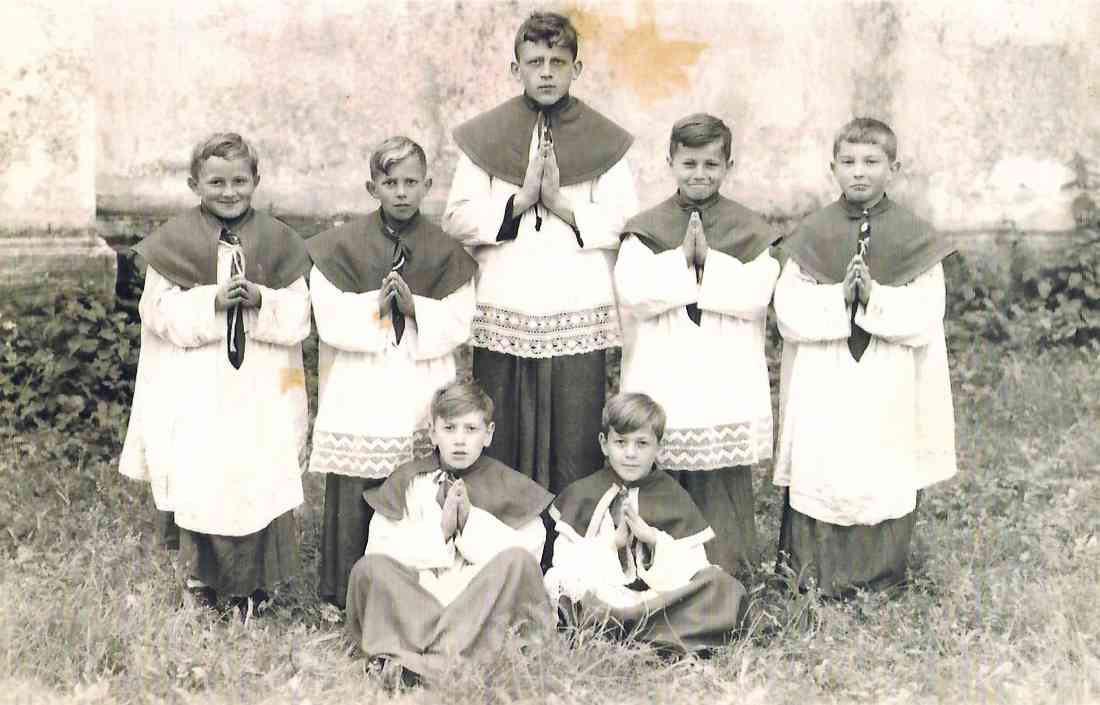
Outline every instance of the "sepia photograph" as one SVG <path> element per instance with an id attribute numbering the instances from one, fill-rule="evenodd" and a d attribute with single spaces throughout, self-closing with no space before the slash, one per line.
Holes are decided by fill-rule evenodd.
<path id="1" fill-rule="evenodd" d="M 0 705 L 446 703 L 450 705 L 1100 703 L 1100 47 L 1100 4 L 1093 0 L 161 0 L 10 0 L 0 11 Z"/>

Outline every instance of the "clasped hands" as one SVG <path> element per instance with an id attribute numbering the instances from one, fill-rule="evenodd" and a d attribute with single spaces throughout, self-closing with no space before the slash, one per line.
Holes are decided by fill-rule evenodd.
<path id="1" fill-rule="evenodd" d="M 392 270 L 383 280 L 379 293 L 379 316 L 384 317 L 390 314 L 391 302 L 396 302 L 398 310 L 407 317 L 415 319 L 415 304 L 413 295 L 408 285 L 398 272 Z"/>
<path id="2" fill-rule="evenodd" d="M 621 515 L 619 519 L 615 534 L 615 548 L 621 549 L 627 546 L 632 536 L 648 546 L 655 546 L 657 539 L 657 531 L 641 518 L 634 503 L 629 501 L 624 501 Z"/>
<path id="3" fill-rule="evenodd" d="M 567 198 L 562 194 L 560 184 L 560 172 L 553 144 L 545 132 L 536 154 L 529 160 L 523 183 L 520 190 L 515 196 L 513 202 L 513 212 L 517 214 L 524 212 L 539 202 L 566 222 L 573 223 L 573 212 Z"/>
<path id="4" fill-rule="evenodd" d="M 459 479 L 452 484 L 446 495 L 442 509 L 441 528 L 445 540 L 449 540 L 456 532 L 461 532 L 465 526 L 472 506 L 463 480 Z"/>
<path id="5" fill-rule="evenodd" d="M 868 304 L 872 289 L 875 283 L 871 277 L 869 269 L 861 255 L 856 254 L 848 264 L 843 283 L 843 292 L 845 304 L 849 306 L 857 299 L 865 308 Z"/>
<path id="6" fill-rule="evenodd" d="M 702 224 L 698 217 L 693 215 L 689 222 L 684 239 L 680 247 L 684 255 L 687 266 L 694 269 L 700 274 L 705 264 L 707 253 L 709 249 Z"/>
<path id="7" fill-rule="evenodd" d="M 259 286 L 249 281 L 243 276 L 236 276 L 229 279 L 217 288 L 215 300 L 215 310 L 222 311 L 239 305 L 244 308 L 260 308 L 262 301 L 262 294 Z"/>

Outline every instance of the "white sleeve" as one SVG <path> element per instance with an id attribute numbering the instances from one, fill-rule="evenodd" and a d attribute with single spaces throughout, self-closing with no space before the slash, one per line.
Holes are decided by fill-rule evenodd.
<path id="1" fill-rule="evenodd" d="M 942 336 L 941 324 L 945 311 L 945 285 L 942 264 L 937 264 L 907 285 L 900 286 L 874 285 L 866 308 L 861 306 L 857 313 L 856 323 L 872 335 L 893 343 L 910 347 L 922 347 L 928 344 L 931 334 Z"/>
<path id="2" fill-rule="evenodd" d="M 736 258 L 714 250 L 708 250 L 698 303 L 700 309 L 746 320 L 756 320 L 766 315 L 768 305 L 771 300 L 780 269 L 777 260 L 766 250 L 750 262 L 744 264 Z"/>
<path id="3" fill-rule="evenodd" d="M 793 259 L 788 259 L 775 289 L 774 304 L 779 330 L 784 339 L 793 342 L 820 342 L 845 339 L 851 335 L 850 311 L 844 303 L 843 284 L 821 285 L 804 273 Z"/>
<path id="4" fill-rule="evenodd" d="M 682 252 L 678 247 L 656 255 L 634 235 L 630 235 L 623 241 L 614 270 L 615 285 L 619 306 L 635 319 L 643 320 L 695 302 L 698 298 L 699 288 L 696 282 L 693 268 L 687 266 Z"/>
<path id="5" fill-rule="evenodd" d="M 628 161 L 625 157 L 592 182 L 586 197 L 574 198 L 571 203 L 575 222 L 585 249 L 618 249 L 622 230 L 626 220 L 638 211 L 639 205 L 632 174 Z"/>
<path id="6" fill-rule="evenodd" d="M 453 541 L 444 539 L 440 521 L 442 513 L 435 499 L 434 483 L 427 476 L 419 476 L 410 482 L 406 495 L 406 512 L 398 522 L 388 519 L 379 512 L 375 512 L 371 520 L 365 553 L 386 555 L 411 568 L 419 570 L 451 567 L 455 560 L 455 546 Z"/>
<path id="7" fill-rule="evenodd" d="M 604 533 L 589 538 L 581 537 L 567 524 L 557 520 L 556 527 L 558 534 L 554 544 L 553 565 L 567 575 L 581 579 L 583 583 L 590 586 L 603 585 L 624 585 L 626 578 L 618 552 L 614 544 L 614 534 Z"/>
<path id="8" fill-rule="evenodd" d="M 358 294 L 341 291 L 328 281 L 319 268 L 313 267 L 310 277 L 313 310 L 320 338 L 331 347 L 352 352 L 381 353 L 393 339 L 392 324 L 389 317 L 380 317 L 378 306 L 378 290 Z"/>
<path id="9" fill-rule="evenodd" d="M 704 543 L 691 536 L 687 539 L 677 540 L 661 530 L 656 530 L 657 536 L 652 563 L 648 569 L 639 565 L 639 575 L 652 588 L 659 592 L 671 590 L 687 584 L 696 573 L 710 565 L 706 555 Z"/>
<path id="10" fill-rule="evenodd" d="M 460 154 L 441 225 L 448 235 L 468 247 L 498 245 L 497 237 L 504 219 L 510 194 L 503 191 L 493 196 L 491 176 L 475 164 L 464 154 Z"/>
<path id="11" fill-rule="evenodd" d="M 139 311 L 143 327 L 179 348 L 193 348 L 217 342 L 225 336 L 223 318 L 220 324 L 214 305 L 218 287 L 214 285 L 203 285 L 184 290 L 170 281 L 150 266 L 147 270 L 143 292 L 139 304 Z"/>
<path id="12" fill-rule="evenodd" d="M 309 291 L 304 277 L 299 277 L 294 283 L 282 289 L 276 289 L 260 286 L 261 294 L 261 305 L 250 328 L 247 332 L 257 340 L 277 345 L 289 346 L 298 344 L 310 334 L 310 300 Z"/>
<path id="13" fill-rule="evenodd" d="M 438 300 L 427 297 L 413 296 L 416 314 L 414 323 L 417 331 L 417 348 L 414 353 L 415 358 L 421 360 L 431 359 L 452 354 L 457 347 L 469 339 L 476 308 L 474 279 L 471 280 L 443 299 Z"/>
<path id="14" fill-rule="evenodd" d="M 541 560 L 546 534 L 541 518 L 536 517 L 517 529 L 512 528 L 502 522 L 490 513 L 472 506 L 463 530 L 456 536 L 455 545 L 466 560 L 473 564 L 481 564 L 487 562 L 504 550 L 511 548 L 522 548 L 532 555 L 537 563 Z"/>

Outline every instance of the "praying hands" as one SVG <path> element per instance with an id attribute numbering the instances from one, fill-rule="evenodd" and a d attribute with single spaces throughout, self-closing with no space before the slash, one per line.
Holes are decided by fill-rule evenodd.
<path id="1" fill-rule="evenodd" d="M 867 306 L 874 283 L 868 267 L 861 256 L 857 254 L 849 262 L 843 282 L 843 290 L 845 303 L 850 306 L 857 298 L 863 306 Z"/>
<path id="2" fill-rule="evenodd" d="M 242 276 L 232 277 L 218 288 L 215 298 L 215 310 L 225 310 L 239 305 L 243 308 L 260 308 L 262 301 L 262 294 L 258 285 L 249 281 Z"/>

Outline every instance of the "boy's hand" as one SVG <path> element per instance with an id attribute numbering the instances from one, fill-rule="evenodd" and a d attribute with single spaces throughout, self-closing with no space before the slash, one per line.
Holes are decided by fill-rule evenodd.
<path id="1" fill-rule="evenodd" d="M 861 257 L 857 254 L 853 260 L 853 264 L 857 283 L 857 293 L 861 304 L 866 307 L 868 304 L 872 288 L 874 284 L 868 267 Z"/>
<path id="2" fill-rule="evenodd" d="M 513 212 L 517 215 L 524 212 L 533 206 L 540 200 L 544 169 L 544 148 L 540 148 L 529 160 L 521 189 L 515 196 L 513 200 Z"/>
<path id="3" fill-rule="evenodd" d="M 700 270 L 704 267 L 707 254 L 709 248 L 706 239 L 704 230 L 701 221 L 696 221 L 695 235 L 694 258 L 693 265 Z"/>
<path id="4" fill-rule="evenodd" d="M 627 506 L 624 512 L 625 523 L 629 525 L 631 531 L 638 540 L 650 546 L 656 545 L 657 537 L 656 530 L 643 520 L 638 513 L 636 508 L 632 504 Z"/>
<path id="5" fill-rule="evenodd" d="M 380 319 L 389 316 L 391 312 L 391 304 L 397 293 L 387 279 L 385 279 L 379 291 L 378 304 L 378 318 Z"/>
<path id="6" fill-rule="evenodd" d="M 415 303 L 413 295 L 409 287 L 399 273 L 391 271 L 383 281 L 388 284 L 393 292 L 397 304 L 398 310 L 408 318 L 415 318 Z"/>
<path id="7" fill-rule="evenodd" d="M 260 309 L 262 302 L 262 293 L 259 286 L 241 277 L 237 280 L 240 305 L 245 308 L 251 308 Z"/>
<path id="8" fill-rule="evenodd" d="M 464 530 L 467 520 L 468 520 L 472 505 L 469 498 L 467 489 L 462 479 L 458 479 L 454 484 L 452 488 L 456 498 L 456 523 L 458 532 Z"/>
<path id="9" fill-rule="evenodd" d="M 441 528 L 444 540 L 448 540 L 455 534 L 458 529 L 458 500 L 456 494 L 456 485 L 452 484 L 447 493 L 442 509 Z"/>
<path id="10" fill-rule="evenodd" d="M 622 549 L 628 545 L 630 538 L 630 529 L 624 515 L 619 519 L 619 523 L 616 529 L 614 537 L 614 544 L 616 549 Z"/>
<path id="11" fill-rule="evenodd" d="M 568 224 L 575 225 L 575 217 L 571 204 L 561 191 L 560 186 L 560 173 L 552 143 L 548 143 L 545 148 L 544 165 L 541 196 L 542 201 L 547 208 Z"/>
<path id="12" fill-rule="evenodd" d="M 849 306 L 855 301 L 858 294 L 857 290 L 859 287 L 859 272 L 857 263 L 858 254 L 848 264 L 842 284 L 845 304 Z"/>
<path id="13" fill-rule="evenodd" d="M 681 246 L 685 259 L 686 265 L 689 269 L 694 266 L 695 256 L 695 233 L 692 222 L 690 220 Z"/>
<path id="14" fill-rule="evenodd" d="M 223 311 L 237 305 L 241 302 L 240 288 L 236 279 L 231 278 L 218 287 L 214 303 L 216 311 Z"/>

